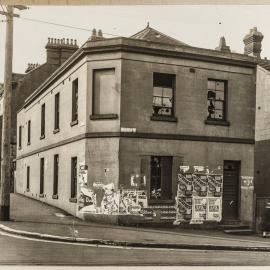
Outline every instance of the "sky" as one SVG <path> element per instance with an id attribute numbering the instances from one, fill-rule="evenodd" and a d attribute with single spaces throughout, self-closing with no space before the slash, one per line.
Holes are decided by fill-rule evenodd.
<path id="1" fill-rule="evenodd" d="M 58 38 L 71 38 L 76 39 L 80 47 L 90 36 L 93 28 L 100 29 L 103 31 L 105 37 L 113 37 L 113 35 L 128 37 L 145 28 L 149 21 L 150 26 L 161 32 L 177 39 L 192 46 L 211 49 L 215 49 L 218 45 L 220 36 L 225 36 L 227 45 L 235 52 L 240 53 L 244 53 L 243 37 L 248 33 L 250 29 L 256 26 L 264 36 L 262 43 L 262 57 L 270 58 L 270 22 L 269 18 L 270 10 L 270 5 L 139 5 L 117 6 L 28 6 L 29 10 L 15 11 L 22 17 L 14 19 L 13 67 L 13 72 L 20 73 L 24 73 L 28 63 L 36 63 L 43 64 L 46 60 L 46 53 L 45 46 L 49 37 Z M 4 72 L 5 30 L 6 25 L 4 16 L 0 16 L 0 82 L 3 82 Z M 26 20 L 26 18 L 87 29 L 83 30 L 64 27 L 33 21 Z"/>

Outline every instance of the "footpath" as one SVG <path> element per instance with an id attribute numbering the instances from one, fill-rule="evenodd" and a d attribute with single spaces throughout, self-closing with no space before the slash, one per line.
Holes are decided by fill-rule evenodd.
<path id="1" fill-rule="evenodd" d="M 154 248 L 190 249 L 213 250 L 257 251 L 270 252 L 270 238 L 264 238 L 260 235 L 251 235 L 241 236 L 229 235 L 220 230 L 183 229 L 176 226 L 172 228 L 163 228 L 127 227 L 103 224 L 99 224 L 83 221 L 66 213 L 59 209 L 21 195 L 15 194 L 11 194 L 11 221 L 0 222 L 0 234 L 20 235 L 24 237 L 54 241 L 69 242 L 74 242 L 84 244 L 102 245 L 129 247 Z"/>

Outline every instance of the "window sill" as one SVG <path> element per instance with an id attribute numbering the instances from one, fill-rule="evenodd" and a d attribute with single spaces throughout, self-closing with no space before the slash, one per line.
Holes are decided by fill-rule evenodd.
<path id="1" fill-rule="evenodd" d="M 153 115 L 149 118 L 153 121 L 158 121 L 173 122 L 177 122 L 178 120 L 176 117 L 172 116 L 155 115 Z"/>
<path id="2" fill-rule="evenodd" d="M 175 200 L 171 199 L 166 199 L 168 200 L 164 199 L 149 199 L 148 203 L 150 204 L 148 205 L 153 205 L 158 204 L 156 205 L 165 204 L 169 204 L 167 205 L 171 204 L 170 205 L 175 203 Z"/>
<path id="3" fill-rule="evenodd" d="M 40 140 L 44 139 L 45 138 L 45 134 L 40 136 Z"/>
<path id="4" fill-rule="evenodd" d="M 26 192 L 29 192 L 31 190 L 28 188 L 26 188 Z"/>
<path id="5" fill-rule="evenodd" d="M 44 198 L 44 194 L 39 194 L 40 199 L 41 198 Z"/>
<path id="6" fill-rule="evenodd" d="M 107 120 L 114 119 L 118 119 L 118 115 L 116 114 L 100 114 L 96 115 L 90 115 L 90 120 Z"/>
<path id="7" fill-rule="evenodd" d="M 59 132 L 61 130 L 58 128 L 53 130 L 53 134 L 55 134 Z"/>
<path id="8" fill-rule="evenodd" d="M 31 146 L 31 142 L 27 142 L 28 147 L 30 144 Z"/>
<path id="9" fill-rule="evenodd" d="M 70 125 L 71 127 L 78 124 L 78 120 L 78 119 L 71 122 L 70 121 Z"/>
<path id="10" fill-rule="evenodd" d="M 52 199 L 58 199 L 58 195 L 56 194 L 54 195 L 52 195 Z"/>
<path id="11" fill-rule="evenodd" d="M 70 197 L 69 202 L 73 203 L 77 203 L 77 198 L 71 198 Z"/>
<path id="12" fill-rule="evenodd" d="M 226 126 L 230 126 L 230 122 L 223 120 L 218 121 L 220 120 L 205 120 L 205 124 L 210 125 L 215 125 Z"/>

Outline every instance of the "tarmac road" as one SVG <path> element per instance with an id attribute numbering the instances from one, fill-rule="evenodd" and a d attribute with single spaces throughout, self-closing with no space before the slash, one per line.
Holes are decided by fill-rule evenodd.
<path id="1" fill-rule="evenodd" d="M 73 243 L 64 243 L 44 241 L 42 240 L 27 239 L 20 236 L 13 236 L 0 234 L 0 264 L 3 265 L 83 265 L 93 265 L 97 266 L 102 265 L 161 265 L 194 266 L 198 265 L 203 266 L 229 266 L 233 265 L 237 266 L 241 265 L 252 266 L 270 266 L 270 252 L 249 252 L 245 251 L 241 252 L 222 251 L 182 250 L 133 249 L 109 247 L 99 247 Z"/>

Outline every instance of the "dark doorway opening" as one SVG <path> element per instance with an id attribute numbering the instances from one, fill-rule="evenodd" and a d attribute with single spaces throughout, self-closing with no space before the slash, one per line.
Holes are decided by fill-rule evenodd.
<path id="1" fill-rule="evenodd" d="M 223 182 L 222 215 L 222 220 L 224 221 L 235 220 L 239 220 L 240 192 L 239 184 L 240 172 L 240 165 L 241 165 L 240 161 L 224 161 Z"/>

